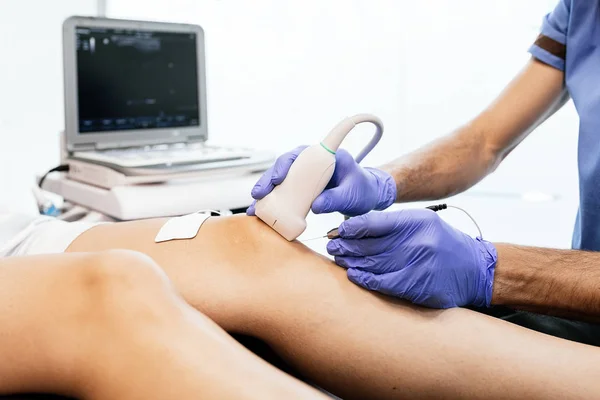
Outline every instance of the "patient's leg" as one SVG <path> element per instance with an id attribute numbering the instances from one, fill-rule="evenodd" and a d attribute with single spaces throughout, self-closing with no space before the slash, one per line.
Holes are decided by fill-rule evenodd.
<path id="1" fill-rule="evenodd" d="M 99 226 L 83 234 L 71 245 L 70 252 L 115 248 L 130 248 L 147 253 L 162 266 L 187 301 L 230 331 L 250 334 L 263 339 L 303 373 L 327 389 L 346 398 L 532 398 L 590 398 L 600 393 L 600 350 L 544 335 L 463 309 L 442 311 L 426 310 L 370 293 L 348 282 L 344 270 L 297 243 L 289 243 L 256 219 L 245 217 L 208 219 L 196 239 L 155 244 L 153 239 L 165 220 L 154 220 Z"/>
<path id="2" fill-rule="evenodd" d="M 0 394 L 27 392 L 49 392 L 69 395 L 87 399 L 185 399 L 202 398 L 239 399 L 324 398 L 306 385 L 292 379 L 245 350 L 212 322 L 181 300 L 164 274 L 152 260 L 145 255 L 122 251 L 99 254 L 76 254 L 4 259 L 0 261 Z"/>

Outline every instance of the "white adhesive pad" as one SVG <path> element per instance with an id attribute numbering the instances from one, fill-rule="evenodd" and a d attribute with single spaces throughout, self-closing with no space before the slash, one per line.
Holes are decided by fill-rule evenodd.
<path id="1" fill-rule="evenodd" d="M 206 220 L 211 217 L 211 212 L 199 212 L 179 217 L 172 218 L 165 223 L 158 233 L 154 242 L 159 243 L 174 240 L 191 239 L 196 237 L 201 227 Z"/>

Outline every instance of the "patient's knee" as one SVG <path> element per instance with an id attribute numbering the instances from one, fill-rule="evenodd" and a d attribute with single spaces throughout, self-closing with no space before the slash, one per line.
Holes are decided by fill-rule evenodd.
<path id="1" fill-rule="evenodd" d="M 144 285 L 161 286 L 168 287 L 168 280 L 166 276 L 157 264 L 149 257 L 142 253 L 126 250 L 111 250 L 103 252 L 92 254 L 88 261 L 87 269 L 82 275 L 83 283 L 90 291 L 111 291 L 123 289 L 128 289 L 135 290 L 144 289 Z"/>
<path id="2" fill-rule="evenodd" d="M 85 268 L 81 275 L 80 281 L 89 306 L 88 315 L 105 323 L 130 325 L 148 322 L 159 323 L 180 308 L 181 302 L 164 272 L 151 258 L 143 254 L 131 251 L 117 250 L 112 250 L 91 255 Z"/>

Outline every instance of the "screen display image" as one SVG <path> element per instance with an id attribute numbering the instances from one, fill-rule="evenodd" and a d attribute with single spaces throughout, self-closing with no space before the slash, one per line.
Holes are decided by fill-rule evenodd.
<path id="1" fill-rule="evenodd" d="M 79 127 L 79 133 L 93 133 L 142 129 L 158 129 L 200 126 L 197 60 L 197 38 L 195 33 L 177 33 L 106 29 L 77 27 L 76 33 Z"/>

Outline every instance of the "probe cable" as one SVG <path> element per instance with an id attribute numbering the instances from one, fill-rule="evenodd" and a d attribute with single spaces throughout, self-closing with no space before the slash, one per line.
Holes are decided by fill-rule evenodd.
<path id="1" fill-rule="evenodd" d="M 69 165 L 67 164 L 63 164 L 51 169 L 42 176 L 38 183 L 39 188 L 43 189 L 43 184 L 46 178 L 50 173 L 57 172 L 68 172 L 69 170 Z"/>

